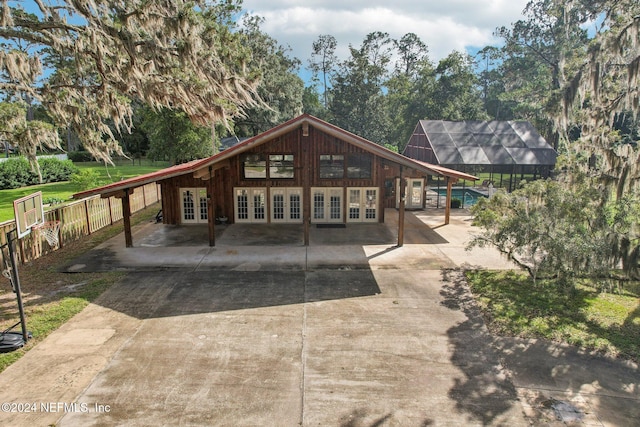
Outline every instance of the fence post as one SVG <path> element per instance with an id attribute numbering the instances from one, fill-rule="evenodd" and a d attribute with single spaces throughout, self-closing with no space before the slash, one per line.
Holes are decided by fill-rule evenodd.
<path id="1" fill-rule="evenodd" d="M 63 239 L 64 241 L 62 234 L 64 223 L 62 220 L 62 209 L 59 207 L 55 209 L 54 214 L 54 220 L 55 220 L 59 221 L 58 238 L 58 243 L 59 249 L 63 249 Z"/>
<path id="2" fill-rule="evenodd" d="M 91 199 L 85 199 L 84 203 L 85 209 L 85 213 L 87 228 L 87 234 L 90 235 L 91 233 L 90 213 L 89 210 L 88 201 Z"/>
<path id="3" fill-rule="evenodd" d="M 113 225 L 114 221 L 113 220 L 113 216 L 111 202 L 111 197 L 108 197 L 107 199 L 108 203 L 109 215 L 110 221 L 110 225 Z"/>

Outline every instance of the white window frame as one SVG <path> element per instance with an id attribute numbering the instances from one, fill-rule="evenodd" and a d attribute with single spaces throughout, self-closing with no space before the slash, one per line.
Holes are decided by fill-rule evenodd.
<path id="1" fill-rule="evenodd" d="M 422 209 L 424 205 L 425 189 L 425 182 L 424 178 L 405 178 L 405 208 L 410 209 Z M 399 208 L 400 204 L 400 180 L 396 178 L 396 208 Z M 416 182 L 420 182 L 419 190 L 420 194 L 419 201 L 414 197 L 418 193 L 414 193 L 414 189 L 413 184 Z"/>
<path id="2" fill-rule="evenodd" d="M 280 188 L 270 188 L 270 214 L 271 222 L 276 223 L 302 223 L 303 221 L 304 210 L 303 199 L 303 189 L 298 187 L 284 187 Z M 277 201 L 278 195 L 283 197 L 282 207 Z M 282 212 L 277 211 L 281 208 Z M 295 200 L 296 196 L 299 200 Z"/>
<path id="3" fill-rule="evenodd" d="M 378 187 L 347 187 L 347 222 L 353 223 L 358 222 L 378 222 L 379 203 L 380 191 Z"/>
<path id="4" fill-rule="evenodd" d="M 310 193 L 311 223 L 343 223 L 344 199 L 344 191 L 342 187 L 312 187 Z M 318 196 L 322 197 L 322 201 L 317 197 Z M 338 205 L 334 204 L 337 200 Z"/>
<path id="5" fill-rule="evenodd" d="M 208 223 L 207 191 L 207 189 L 202 187 L 179 188 L 180 201 L 181 221 L 182 224 L 193 224 Z M 193 212 L 189 211 L 185 203 L 185 193 L 189 192 L 192 196 Z"/>
<path id="6" fill-rule="evenodd" d="M 267 190 L 265 187 L 252 188 L 246 187 L 235 187 L 233 191 L 234 199 L 234 218 L 236 223 L 262 223 L 267 222 L 268 211 Z M 246 199 L 247 207 L 246 215 L 239 210 L 243 208 L 239 196 L 242 192 L 246 192 L 247 200 Z M 261 197 L 261 200 L 258 200 L 258 205 L 256 205 L 256 197 Z"/>

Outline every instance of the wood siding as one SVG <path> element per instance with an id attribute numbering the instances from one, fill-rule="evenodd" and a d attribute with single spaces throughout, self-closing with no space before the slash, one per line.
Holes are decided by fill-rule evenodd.
<path id="1" fill-rule="evenodd" d="M 344 154 L 346 162 L 349 153 L 365 154 L 370 152 L 309 126 L 309 135 L 304 137 L 301 127 L 230 158 L 229 167 L 216 170 L 214 174 L 214 184 L 215 192 L 213 198 L 216 217 L 227 216 L 231 222 L 234 218 L 233 187 L 267 188 L 267 201 L 270 196 L 268 189 L 282 187 L 303 187 L 304 217 L 309 219 L 310 187 L 332 187 L 343 188 L 346 201 L 346 188 L 351 187 L 377 187 L 379 191 L 379 204 L 378 209 L 380 222 L 384 221 L 384 207 L 395 207 L 395 184 L 390 192 L 386 181 L 401 176 L 398 164 L 380 158 L 372 153 L 371 178 L 355 179 L 356 178 L 320 179 L 320 155 L 329 154 Z M 244 155 L 261 154 L 268 160 L 268 154 L 294 154 L 294 177 L 290 179 L 247 179 L 243 177 L 242 162 Z M 207 188 L 207 182 L 188 174 L 160 181 L 162 191 L 163 215 L 164 222 L 168 224 L 179 224 L 181 220 L 179 188 L 199 187 Z M 402 176 L 422 177 L 416 171 L 405 169 Z"/>

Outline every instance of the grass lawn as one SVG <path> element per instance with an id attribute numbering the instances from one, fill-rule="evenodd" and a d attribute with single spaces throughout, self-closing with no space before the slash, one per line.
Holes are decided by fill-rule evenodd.
<path id="1" fill-rule="evenodd" d="M 52 183 L 7 190 L 0 190 L 0 222 L 8 220 L 14 219 L 13 205 L 13 201 L 21 197 L 40 191 L 43 193 L 43 201 L 52 198 L 59 200 L 66 201 L 70 200 L 72 195 L 82 190 L 70 182 L 66 181 L 64 182 Z M 74 163 L 81 169 L 90 169 L 94 170 L 100 174 L 100 185 L 106 184 L 152 172 L 167 167 L 167 164 L 160 162 L 155 162 L 143 161 L 141 166 L 137 164 L 133 165 L 130 161 L 120 161 L 114 166 L 110 166 L 106 167 L 102 164 L 96 162 Z"/>
<path id="2" fill-rule="evenodd" d="M 122 222 L 102 229 L 77 241 L 68 243 L 61 249 L 50 253 L 27 264 L 18 266 L 25 311 L 27 328 L 33 335 L 33 339 L 28 342 L 26 346 L 13 352 L 0 354 L 0 372 L 23 355 L 27 351 L 101 295 L 106 290 L 124 276 L 124 272 L 92 273 L 61 273 L 56 269 L 102 242 L 122 232 Z M 19 321 L 16 298 L 8 283 L 4 283 L 0 288 L 0 330 L 5 330 Z M 132 218 L 133 224 L 152 220 L 158 210 L 157 206 L 152 206 L 135 214 Z M 13 330 L 20 332 L 20 325 Z"/>
<path id="3" fill-rule="evenodd" d="M 640 282 L 627 283 L 620 292 L 610 293 L 602 293 L 590 283 L 583 282 L 577 285 L 574 292 L 563 292 L 551 281 L 540 281 L 535 287 L 527 274 L 511 271 L 471 271 L 467 273 L 468 283 L 482 311 L 487 325 L 492 332 L 504 336 L 515 336 L 527 338 L 542 338 L 574 345 L 613 356 L 640 362 Z"/>

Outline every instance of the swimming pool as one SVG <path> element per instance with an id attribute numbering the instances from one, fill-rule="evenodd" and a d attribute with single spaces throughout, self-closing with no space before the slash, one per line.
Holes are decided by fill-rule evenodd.
<path id="1" fill-rule="evenodd" d="M 462 201 L 462 207 L 469 207 L 476 204 L 479 198 L 488 197 L 484 194 L 472 189 L 466 188 L 452 188 L 452 198 L 456 198 Z M 431 189 L 436 192 L 441 196 L 446 196 L 447 191 L 443 188 L 439 189 Z"/>

